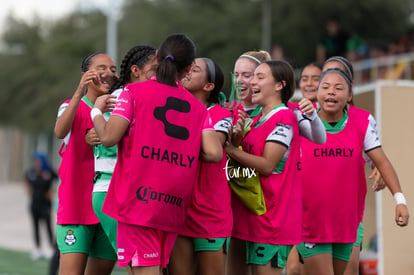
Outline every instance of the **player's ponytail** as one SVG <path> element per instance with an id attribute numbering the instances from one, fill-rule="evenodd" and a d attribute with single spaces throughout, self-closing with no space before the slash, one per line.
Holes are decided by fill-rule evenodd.
<path id="1" fill-rule="evenodd" d="M 183 76 L 184 71 L 194 60 L 196 55 L 195 50 L 195 46 L 193 42 L 186 36 L 182 34 L 174 34 L 167 37 L 161 44 L 159 48 L 158 55 L 158 60 L 159 64 L 157 68 L 156 75 L 157 81 L 164 84 L 172 86 L 177 86 L 176 83 L 178 77 Z"/>
<path id="2" fill-rule="evenodd" d="M 281 99 L 284 104 L 287 104 L 289 100 L 293 95 L 295 90 L 295 76 L 294 71 L 291 65 L 285 61 L 277 60 L 272 60 L 265 63 L 268 64 L 271 70 L 273 77 L 276 82 L 281 82 L 283 87 L 281 91 Z"/>

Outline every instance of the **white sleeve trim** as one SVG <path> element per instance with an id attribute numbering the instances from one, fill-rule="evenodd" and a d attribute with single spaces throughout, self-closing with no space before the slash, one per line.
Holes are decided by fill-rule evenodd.
<path id="1" fill-rule="evenodd" d="M 293 138 L 293 130 L 291 125 L 287 124 L 277 123 L 276 127 L 274 129 L 268 136 L 265 141 L 270 141 L 277 142 L 283 144 L 288 148 L 289 148 Z"/>
<path id="2" fill-rule="evenodd" d="M 228 134 L 229 130 L 229 129 L 232 125 L 232 117 L 228 117 L 224 118 L 219 121 L 214 125 L 214 129 L 219 132 L 222 132 Z"/>
<path id="3" fill-rule="evenodd" d="M 364 143 L 364 151 L 366 152 L 376 148 L 381 147 L 381 143 L 379 137 L 377 128 L 377 124 L 373 116 L 369 114 L 369 122 L 365 136 Z"/>
<path id="4" fill-rule="evenodd" d="M 65 103 L 61 104 L 58 110 L 57 118 L 59 118 L 67 108 L 69 104 L 70 103 Z"/>

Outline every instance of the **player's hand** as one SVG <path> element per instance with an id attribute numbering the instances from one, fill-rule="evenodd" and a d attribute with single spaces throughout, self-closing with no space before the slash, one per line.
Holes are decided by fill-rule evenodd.
<path id="1" fill-rule="evenodd" d="M 306 116 L 311 117 L 312 117 L 313 113 L 316 112 L 316 111 L 312 103 L 309 99 L 305 98 L 303 98 L 298 104 L 299 108 Z"/>
<path id="2" fill-rule="evenodd" d="M 97 108 L 101 110 L 101 112 L 105 113 L 106 112 L 110 112 L 114 109 L 116 102 L 116 97 L 115 95 L 107 94 L 105 95 L 99 96 L 96 100 L 94 106 L 94 108 Z"/>
<path id="3" fill-rule="evenodd" d="M 398 204 L 396 207 L 396 211 L 395 220 L 397 225 L 403 227 L 408 225 L 409 217 L 408 209 L 406 205 L 404 204 Z"/>
<path id="4" fill-rule="evenodd" d="M 375 167 L 374 167 L 371 173 L 368 178 L 370 179 L 374 179 L 373 185 L 372 186 L 372 190 L 375 191 L 379 191 L 385 188 L 386 186 L 386 185 L 383 179 L 381 174 L 377 168 Z"/>
<path id="5" fill-rule="evenodd" d="M 238 113 L 238 119 L 235 125 L 229 129 L 229 142 L 230 140 L 232 144 L 237 147 L 240 143 L 244 135 L 244 131 L 245 125 L 246 115 L 243 111 L 239 110 Z"/>
<path id="6" fill-rule="evenodd" d="M 230 127 L 229 130 L 228 137 L 226 141 L 223 146 L 227 154 L 231 155 L 231 152 L 236 148 L 233 144 L 232 138 L 233 134 L 233 127 Z"/>
<path id="7" fill-rule="evenodd" d="M 80 82 L 77 89 L 75 93 L 81 96 L 83 96 L 85 95 L 89 84 L 94 83 L 99 83 L 100 76 L 99 75 L 97 71 L 92 69 L 84 73 L 83 74 L 81 78 Z"/>
<path id="8" fill-rule="evenodd" d="M 93 128 L 88 131 L 89 132 L 85 135 L 85 139 L 86 143 L 87 143 L 92 146 L 99 144 L 101 144 L 101 142 L 95 130 L 95 128 Z"/>

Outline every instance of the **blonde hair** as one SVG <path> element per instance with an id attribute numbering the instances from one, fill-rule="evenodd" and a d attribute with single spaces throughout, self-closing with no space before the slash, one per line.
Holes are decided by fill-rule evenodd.
<path id="1" fill-rule="evenodd" d="M 260 64 L 271 60 L 271 56 L 267 51 L 261 50 L 259 51 L 248 51 L 242 54 L 239 58 L 244 57 L 249 58 L 254 61 L 255 61 Z"/>

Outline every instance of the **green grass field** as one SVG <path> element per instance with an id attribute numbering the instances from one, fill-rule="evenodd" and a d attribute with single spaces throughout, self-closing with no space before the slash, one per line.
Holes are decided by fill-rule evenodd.
<path id="1" fill-rule="evenodd" d="M 49 264 L 48 260 L 44 259 L 33 261 L 30 256 L 30 253 L 17 251 L 0 249 L 0 275 L 30 275 L 28 274 L 37 275 L 47 275 Z"/>
<path id="2" fill-rule="evenodd" d="M 37 260 L 35 261 L 31 259 L 30 253 L 10 250 L 0 249 L 0 275 L 47 275 L 49 266 L 49 260 L 45 259 Z M 123 268 L 116 267 L 112 273 L 112 274 L 117 275 L 128 275 L 127 271 Z"/>

